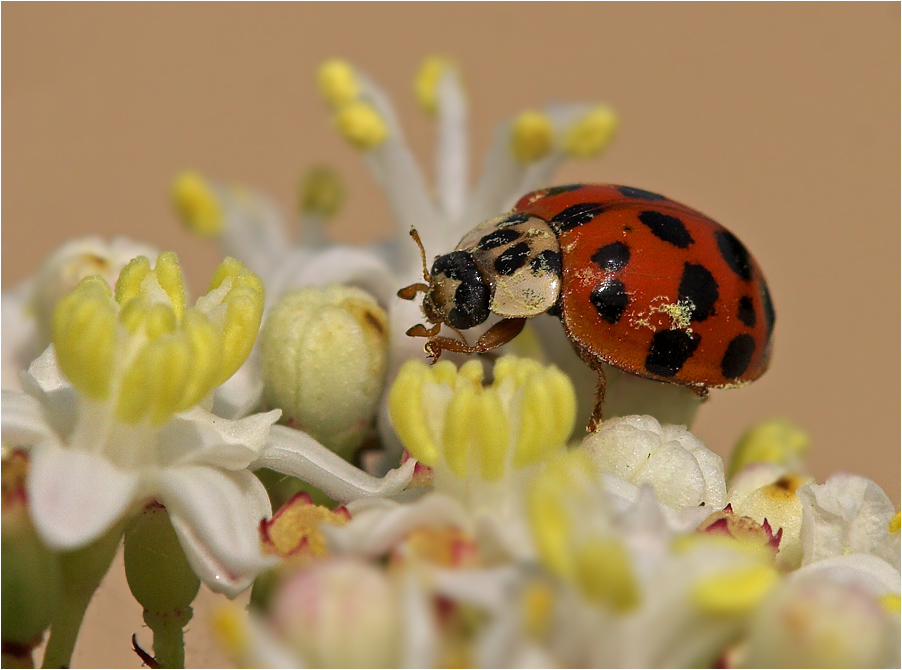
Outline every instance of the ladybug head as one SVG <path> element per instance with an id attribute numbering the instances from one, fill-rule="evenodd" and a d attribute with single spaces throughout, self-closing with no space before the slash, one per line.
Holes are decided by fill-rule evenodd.
<path id="1" fill-rule="evenodd" d="M 489 317 L 490 288 L 484 279 L 470 253 L 463 251 L 455 251 L 436 258 L 431 271 L 429 288 L 423 300 L 423 308 L 426 318 L 435 323 L 446 323 L 450 326 L 459 330 L 466 330 L 484 322 Z"/>
<path id="2" fill-rule="evenodd" d="M 418 293 L 425 293 L 422 304 L 424 315 L 435 327 L 428 331 L 421 326 L 416 326 L 407 334 L 426 335 L 436 335 L 442 323 L 458 330 L 466 330 L 484 322 L 490 314 L 491 289 L 469 252 L 455 251 L 436 258 L 433 264 L 431 273 L 427 270 L 425 251 L 416 230 L 411 228 L 411 235 L 419 247 L 423 264 L 423 273 L 426 283 L 416 283 L 400 290 L 397 296 L 412 301 Z"/>

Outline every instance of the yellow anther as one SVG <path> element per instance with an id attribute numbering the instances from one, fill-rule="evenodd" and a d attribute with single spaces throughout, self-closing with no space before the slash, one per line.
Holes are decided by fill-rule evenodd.
<path id="1" fill-rule="evenodd" d="M 145 333 L 150 339 L 155 339 L 163 335 L 171 333 L 175 331 L 178 325 L 174 310 L 170 306 L 160 303 L 155 303 L 149 310 L 146 315 Z"/>
<path id="2" fill-rule="evenodd" d="M 546 583 L 534 582 L 525 588 L 521 598 L 521 607 L 523 615 L 523 624 L 527 634 L 534 638 L 541 636 L 548 630 L 554 607 L 554 593 Z"/>
<path id="3" fill-rule="evenodd" d="M 753 463 L 772 463 L 794 467 L 797 460 L 808 450 L 810 443 L 810 435 L 789 421 L 777 419 L 760 423 L 749 430 L 741 437 L 731 456 L 728 476 L 732 477 L 743 468 Z"/>
<path id="4" fill-rule="evenodd" d="M 551 394 L 537 374 L 533 379 L 526 383 L 522 392 L 520 429 L 512 462 L 515 467 L 520 468 L 539 463 L 543 460 L 546 453 L 555 447 L 563 448 L 563 441 L 555 445 L 550 442 L 551 432 L 550 416 L 554 411 Z"/>
<path id="5" fill-rule="evenodd" d="M 393 425 L 401 440 L 413 456 L 426 465 L 435 465 L 439 459 L 439 451 L 426 425 L 422 394 L 424 382 L 429 374 L 426 365 L 420 361 L 408 360 L 401 368 L 389 394 L 389 409 Z M 437 368 L 441 363 L 433 367 Z"/>
<path id="6" fill-rule="evenodd" d="M 568 377 L 557 368 L 548 368 L 544 383 L 552 398 L 551 403 L 553 410 L 552 416 L 554 420 L 550 430 L 550 442 L 564 444 L 573 430 L 577 409 L 577 400 L 574 386 Z"/>
<path id="7" fill-rule="evenodd" d="M 182 332 L 191 356 L 192 370 L 188 378 L 184 380 L 184 385 L 179 411 L 185 410 L 197 404 L 218 385 L 220 366 L 221 336 L 207 318 L 197 310 L 193 309 L 187 312 L 182 323 Z"/>
<path id="8" fill-rule="evenodd" d="M 185 171 L 176 176 L 171 187 L 171 195 L 174 206 L 183 223 L 190 231 L 205 237 L 215 237 L 222 231 L 224 217 L 221 206 L 217 197 L 206 181 L 199 173 L 192 171 Z"/>
<path id="9" fill-rule="evenodd" d="M 604 105 L 599 105 L 571 125 L 566 131 L 563 143 L 563 150 L 572 157 L 583 158 L 591 157 L 598 154 L 609 145 L 618 126 L 618 119 L 612 108 Z"/>
<path id="10" fill-rule="evenodd" d="M 622 543 L 613 539 L 593 538 L 586 541 L 575 551 L 574 560 L 577 583 L 588 598 L 615 611 L 623 613 L 635 609 L 639 603 L 639 590 L 632 567 L 630 555 Z"/>
<path id="11" fill-rule="evenodd" d="M 524 111 L 513 121 L 511 139 L 511 150 L 515 159 L 521 163 L 527 164 L 535 162 L 545 157 L 552 149 L 554 130 L 551 119 L 544 113 L 532 111 Z"/>
<path id="12" fill-rule="evenodd" d="M 560 577 L 571 579 L 574 575 L 574 568 L 570 551 L 570 538 L 572 531 L 572 522 L 564 499 L 566 492 L 552 479 L 540 477 L 529 485 L 527 500 L 527 512 L 530 525 L 540 558 L 543 564 Z"/>
<path id="13" fill-rule="evenodd" d="M 482 364 L 476 360 L 469 360 L 463 364 L 457 373 L 462 381 L 465 380 L 477 386 L 481 386 L 484 378 L 484 372 Z"/>
<path id="14" fill-rule="evenodd" d="M 237 659 L 242 659 L 246 656 L 249 645 L 246 619 L 248 615 L 246 610 L 233 603 L 226 603 L 216 608 L 211 616 L 211 627 L 215 635 L 224 646 L 228 654 Z"/>
<path id="15" fill-rule="evenodd" d="M 181 319 L 184 313 L 186 300 L 183 276 L 177 255 L 173 252 L 164 252 L 159 255 L 153 272 L 162 289 L 166 292 L 177 320 Z"/>
<path id="16" fill-rule="evenodd" d="M 335 120 L 335 125 L 343 137 L 354 147 L 361 150 L 371 150 L 382 144 L 388 138 L 388 130 L 384 121 L 377 111 L 368 102 L 356 101 L 346 105 L 339 110 Z"/>
<path id="17" fill-rule="evenodd" d="M 902 601 L 899 594 L 888 593 L 880 597 L 880 604 L 888 614 L 899 614 L 902 607 Z"/>
<path id="18" fill-rule="evenodd" d="M 344 186 L 337 172 L 325 166 L 317 166 L 309 169 L 302 176 L 299 186 L 299 197 L 300 209 L 302 213 L 321 216 L 327 219 L 332 217 L 341 209 L 345 196 Z"/>
<path id="19" fill-rule="evenodd" d="M 471 456 L 470 452 L 473 441 L 473 417 L 478 401 L 475 389 L 466 386 L 457 389 L 446 408 L 444 428 L 441 441 L 444 455 L 444 459 L 450 470 L 456 477 L 465 478 L 468 474 L 470 460 Z"/>
<path id="20" fill-rule="evenodd" d="M 323 506 L 314 504 L 300 496 L 296 496 L 282 507 L 271 520 L 263 525 L 263 549 L 264 553 L 285 558 L 297 555 L 297 550 L 303 546 L 303 559 L 328 557 L 329 553 L 327 540 L 322 530 L 323 524 L 342 526 L 348 522 L 348 517 L 334 512 Z"/>
<path id="21" fill-rule="evenodd" d="M 755 565 L 723 572 L 703 579 L 696 584 L 692 590 L 692 599 L 696 606 L 704 612 L 716 616 L 740 615 L 748 612 L 756 607 L 778 582 L 779 578 L 776 571 L 772 568 L 764 565 Z"/>
<path id="22" fill-rule="evenodd" d="M 415 93 L 420 106 L 428 115 L 434 115 L 438 108 L 437 89 L 443 75 L 450 71 L 452 76 L 456 75 L 456 68 L 452 60 L 445 57 L 434 55 L 425 59 L 421 65 L 415 80 Z"/>
<path id="23" fill-rule="evenodd" d="M 117 309 L 112 299 L 110 288 L 104 280 L 96 275 L 82 279 L 74 291 L 60 301 L 54 312 L 51 329 L 57 360 L 61 370 L 73 385 L 91 399 L 105 399 L 109 394 L 116 348 L 116 331 Z"/>
<path id="24" fill-rule="evenodd" d="M 458 378 L 458 371 L 454 364 L 447 360 L 444 360 L 430 367 L 426 368 L 433 382 L 439 384 L 447 384 L 454 387 Z"/>
<path id="25" fill-rule="evenodd" d="M 490 482 L 500 480 L 503 476 L 507 458 L 507 453 L 511 430 L 509 418 L 506 413 L 497 391 L 491 388 L 485 390 L 478 398 L 476 409 L 471 419 L 475 431 L 479 438 L 479 455 L 481 478 Z"/>
<path id="26" fill-rule="evenodd" d="M 124 306 L 133 299 L 141 296 L 143 280 L 151 273 L 150 263 L 147 257 L 140 256 L 131 260 L 121 271 L 115 286 L 115 298 L 120 306 Z"/>
<path id="27" fill-rule="evenodd" d="M 351 65 L 344 60 L 336 59 L 331 59 L 321 65 L 317 74 L 319 89 L 328 104 L 336 110 L 356 100 L 359 95 L 359 85 Z"/>
<path id="28" fill-rule="evenodd" d="M 119 313 L 119 321 L 126 329 L 131 334 L 135 334 L 145 322 L 150 306 L 150 302 L 141 298 L 132 298 L 123 306 Z"/>
<path id="29" fill-rule="evenodd" d="M 900 530 L 900 526 L 902 526 L 902 519 L 900 519 L 900 514 L 898 511 L 891 519 L 888 525 L 888 529 L 889 533 L 898 533 Z"/>

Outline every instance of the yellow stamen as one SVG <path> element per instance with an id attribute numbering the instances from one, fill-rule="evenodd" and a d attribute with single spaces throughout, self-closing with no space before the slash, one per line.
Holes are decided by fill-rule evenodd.
<path id="1" fill-rule="evenodd" d="M 393 425 L 401 440 L 412 455 L 426 465 L 435 465 L 439 458 L 439 452 L 426 425 L 422 397 L 422 389 L 428 373 L 425 365 L 421 361 L 408 360 L 401 368 L 389 394 L 389 408 Z"/>
<path id="2" fill-rule="evenodd" d="M 341 209 L 345 196 L 344 186 L 337 172 L 327 167 L 317 166 L 306 171 L 301 179 L 299 189 L 300 209 L 302 213 L 322 216 L 325 220 L 331 218 Z"/>
<path id="3" fill-rule="evenodd" d="M 583 543 L 575 552 L 574 559 L 577 582 L 588 598 L 615 611 L 623 613 L 635 609 L 639 603 L 639 590 L 632 568 L 630 555 L 622 543 L 614 539 L 592 538 Z"/>
<path id="4" fill-rule="evenodd" d="M 554 133 L 552 121 L 548 116 L 540 112 L 530 111 L 524 111 L 513 121 L 511 140 L 511 150 L 515 159 L 521 163 L 527 164 L 535 162 L 543 158 L 551 151 Z"/>
<path id="5" fill-rule="evenodd" d="M 902 526 L 902 519 L 900 519 L 900 514 L 898 511 L 891 519 L 888 525 L 888 529 L 889 533 L 898 533 L 900 530 L 900 526 Z"/>
<path id="6" fill-rule="evenodd" d="M 425 59 L 421 65 L 415 80 L 415 91 L 417 100 L 421 108 L 429 115 L 435 115 L 438 107 L 437 90 L 442 76 L 449 71 L 454 75 L 456 69 L 452 60 L 441 56 L 434 55 Z"/>
<path id="7" fill-rule="evenodd" d="M 714 616 L 726 616 L 744 614 L 756 607 L 778 582 L 779 578 L 774 568 L 763 565 L 756 565 L 723 572 L 699 581 L 692 590 L 692 599 L 696 606 L 703 611 Z"/>
<path id="8" fill-rule="evenodd" d="M 880 604 L 888 614 L 899 614 L 902 607 L 902 601 L 899 594 L 888 593 L 880 597 Z"/>
<path id="9" fill-rule="evenodd" d="M 171 197 L 176 210 L 182 222 L 190 231 L 205 237 L 211 238 L 219 235 L 222 229 L 224 220 L 222 209 L 218 199 L 206 181 L 199 173 L 192 171 L 185 171 L 176 176 L 171 188 Z"/>
<path id="10" fill-rule="evenodd" d="M 61 370 L 73 385 L 90 398 L 100 400 L 108 398 L 116 353 L 116 330 L 117 310 L 106 282 L 97 275 L 82 279 L 74 291 L 60 301 L 54 312 L 51 329 L 57 360 Z"/>
<path id="11" fill-rule="evenodd" d="M 609 145 L 617 128 L 618 123 L 617 116 L 611 108 L 603 105 L 599 105 L 574 123 L 567 129 L 563 142 L 563 150 L 572 157 L 583 158 L 595 156 Z"/>
<path id="12" fill-rule="evenodd" d="M 731 456 L 728 476 L 731 477 L 748 465 L 755 463 L 771 463 L 782 465 L 793 466 L 795 461 L 806 452 L 810 444 L 810 435 L 787 420 L 772 420 L 758 424 L 745 433 L 740 439 Z"/>
<path id="13" fill-rule="evenodd" d="M 343 137 L 354 147 L 361 150 L 371 150 L 382 144 L 388 138 L 388 130 L 384 121 L 377 111 L 368 102 L 356 101 L 346 105 L 339 110 L 335 120 L 335 125 Z"/>
<path id="14" fill-rule="evenodd" d="M 349 104 L 359 97 L 359 85 L 351 65 L 344 60 L 333 59 L 325 62 L 320 67 L 317 74 L 319 89 L 326 101 L 332 108 L 337 109 Z"/>
<path id="15" fill-rule="evenodd" d="M 248 615 L 247 611 L 233 603 L 226 603 L 216 608 L 211 615 L 211 627 L 215 635 L 224 646 L 228 654 L 237 659 L 242 659 L 246 656 L 249 645 L 246 619 Z"/>
<path id="16" fill-rule="evenodd" d="M 523 625 L 528 635 L 534 638 L 540 637 L 548 630 L 554 607 L 554 594 L 547 584 L 534 581 L 525 588 L 520 601 L 523 615 Z"/>

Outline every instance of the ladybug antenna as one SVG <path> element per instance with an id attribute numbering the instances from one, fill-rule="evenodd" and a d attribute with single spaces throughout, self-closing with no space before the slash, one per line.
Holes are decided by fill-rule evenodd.
<path id="1" fill-rule="evenodd" d="M 428 271 L 427 266 L 425 250 L 421 240 L 415 228 L 411 226 L 410 235 L 418 246 L 420 252 L 423 271 L 423 276 L 426 283 L 416 283 L 401 289 L 397 293 L 398 297 L 407 300 L 413 300 L 418 293 L 427 293 L 431 282 L 431 277 Z"/>
<path id="2" fill-rule="evenodd" d="M 409 234 L 418 246 L 420 252 L 424 279 L 428 285 L 431 281 L 431 277 L 428 271 L 425 249 L 420 237 L 415 227 L 411 227 Z"/>

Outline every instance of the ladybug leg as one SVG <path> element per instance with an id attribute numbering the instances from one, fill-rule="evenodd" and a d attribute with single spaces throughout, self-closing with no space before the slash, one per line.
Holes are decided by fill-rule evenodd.
<path id="1" fill-rule="evenodd" d="M 709 394 L 709 389 L 706 387 L 689 387 L 699 398 L 702 403 L 708 400 Z"/>
<path id="2" fill-rule="evenodd" d="M 418 324 L 410 328 L 406 331 L 406 335 L 413 337 L 433 337 L 437 335 L 441 327 L 441 323 L 433 325 L 429 330 L 422 324 Z"/>
<path id="3" fill-rule="evenodd" d="M 429 289 L 429 285 L 422 283 L 415 283 L 401 289 L 397 292 L 397 296 L 405 300 L 413 300 L 418 293 L 426 293 Z"/>
<path id="4" fill-rule="evenodd" d="M 526 318 L 514 318 L 503 320 L 495 324 L 479 338 L 475 345 L 470 345 L 463 341 L 445 337 L 431 337 L 425 348 L 433 362 L 437 361 L 443 351 L 468 354 L 482 354 L 504 345 L 518 335 L 522 330 L 525 324 Z"/>
<path id="5" fill-rule="evenodd" d="M 597 367 L 593 366 L 598 375 L 598 379 L 595 396 L 595 402 L 592 415 L 587 428 L 588 432 L 595 432 L 601 427 L 602 419 L 602 407 L 604 402 L 606 390 L 606 375 L 602 367 L 599 364 Z"/>

